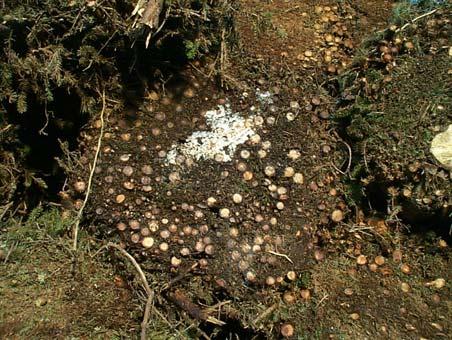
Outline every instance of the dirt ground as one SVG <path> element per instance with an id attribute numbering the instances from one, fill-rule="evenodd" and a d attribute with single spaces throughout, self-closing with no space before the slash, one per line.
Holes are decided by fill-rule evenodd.
<path id="1" fill-rule="evenodd" d="M 0 268 L 0 337 L 5 338 L 75 338 L 134 338 L 139 332 L 145 298 L 134 268 L 116 252 L 99 249 L 106 239 L 122 246 L 138 260 L 156 294 L 148 335 L 149 339 L 209 338 L 214 339 L 275 339 L 284 337 L 296 339 L 444 339 L 451 337 L 450 258 L 447 233 L 410 233 L 386 195 L 381 201 L 384 208 L 376 213 L 349 194 L 356 182 L 351 174 L 363 157 L 343 132 L 344 120 L 336 120 L 338 112 L 351 108 L 340 103 L 338 84 L 343 73 L 360 69 L 355 60 L 372 55 L 363 47 L 364 40 L 387 28 L 396 5 L 391 1 L 274 1 L 242 1 L 236 19 L 238 46 L 226 56 L 223 81 L 227 89 L 221 89 L 207 77 L 213 61 L 208 59 L 192 62 L 165 83 L 152 83 L 140 109 L 111 113 L 107 108 L 102 143 L 86 213 L 89 223 L 83 227 L 79 260 L 73 264 L 68 235 L 45 233 L 46 217 L 29 222 L 16 222 L 5 227 L 10 237 L 0 241 L 17 248 Z M 216 153 L 212 159 L 200 159 L 183 153 L 193 134 L 212 131 L 209 113 L 220 105 L 246 127 L 252 130 L 233 152 L 231 161 Z M 86 193 L 89 165 L 93 162 L 102 122 L 94 119 L 80 136 L 81 156 L 77 161 L 67 190 L 62 193 L 63 216 L 80 205 Z M 449 56 L 430 54 L 429 61 L 438 67 L 435 78 L 450 82 Z M 450 178 L 445 177 L 437 203 L 450 207 Z M 410 78 L 411 51 L 395 63 L 394 70 L 407 70 L 404 81 Z M 30 233 L 28 243 L 16 242 L 21 235 L 15 228 L 22 223 Z M 216 327 L 208 315 L 225 324 Z M 447 107 L 447 90 L 440 104 Z M 447 11 L 434 17 L 441 21 Z M 436 121 L 441 125 L 451 117 Z M 368 151 L 371 156 L 379 157 L 377 152 Z M 293 334 L 284 334 L 293 327 Z"/>

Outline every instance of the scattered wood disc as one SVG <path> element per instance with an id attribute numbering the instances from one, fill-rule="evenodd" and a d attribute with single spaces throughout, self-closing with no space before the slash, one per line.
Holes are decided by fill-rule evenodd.
<path id="1" fill-rule="evenodd" d="M 331 215 L 331 220 L 336 223 L 338 223 L 343 220 L 344 216 L 342 211 L 338 209 L 337 209 L 333 211 Z"/>
<path id="2" fill-rule="evenodd" d="M 281 335 L 286 338 L 292 337 L 294 334 L 294 327 L 289 323 L 283 323 L 285 324 L 281 325 Z"/>
<path id="3" fill-rule="evenodd" d="M 365 265 L 367 262 L 367 257 L 364 255 L 359 255 L 357 258 L 356 263 L 357 261 L 357 264 L 361 265 Z"/>

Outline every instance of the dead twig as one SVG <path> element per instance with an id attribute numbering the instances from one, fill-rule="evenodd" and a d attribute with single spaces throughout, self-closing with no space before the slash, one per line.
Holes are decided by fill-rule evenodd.
<path id="1" fill-rule="evenodd" d="M 151 313 L 151 310 L 153 306 L 154 297 L 154 293 L 152 290 L 148 296 L 145 308 L 145 310 L 143 318 L 141 325 L 141 340 L 146 340 L 147 338 L 146 334 L 147 330 L 147 326 L 148 326 Z"/>
<path id="2" fill-rule="evenodd" d="M 185 270 L 169 282 L 163 286 L 162 291 L 164 291 L 168 289 L 176 283 L 183 279 L 184 278 L 194 269 L 198 266 L 198 263 L 194 263 L 192 266 Z"/>
<path id="3" fill-rule="evenodd" d="M 224 76 L 225 72 L 226 52 L 225 34 L 225 30 L 223 28 L 221 35 L 221 42 L 220 61 L 220 79 L 221 87 L 224 87 Z"/>
<path id="4" fill-rule="evenodd" d="M 153 311 L 156 315 L 160 317 L 161 320 L 165 323 L 178 334 L 180 340 L 181 339 L 187 339 L 187 337 L 180 332 L 176 327 L 175 325 L 171 324 L 159 310 L 154 306 L 153 307 Z"/>
<path id="5" fill-rule="evenodd" d="M 363 156 L 365 167 L 368 173 L 370 173 L 369 166 L 368 168 L 367 154 L 366 150 L 367 146 L 367 139 L 364 143 L 363 148 Z"/>
<path id="6" fill-rule="evenodd" d="M 278 308 L 279 304 L 277 302 L 269 307 L 264 311 L 253 321 L 254 325 L 257 325 L 258 322 L 265 319 L 270 315 Z"/>
<path id="7" fill-rule="evenodd" d="M 163 0 L 149 0 L 146 7 L 145 11 L 144 11 L 142 16 L 141 23 L 146 25 L 151 29 L 157 28 L 159 26 L 159 22 L 160 14 L 162 10 L 163 6 Z"/>
<path id="8" fill-rule="evenodd" d="M 0 222 L 6 214 L 9 209 L 13 206 L 13 202 L 10 202 L 4 206 L 1 207 L 2 211 L 0 214 Z"/>
<path id="9" fill-rule="evenodd" d="M 340 141 L 347 147 L 349 158 L 348 157 L 348 162 L 347 166 L 346 173 L 349 173 L 350 171 L 352 160 L 352 150 L 349 144 L 342 140 Z"/>
<path id="10" fill-rule="evenodd" d="M 431 11 L 423 14 L 413 19 L 408 23 L 407 23 L 400 28 L 401 29 L 396 30 L 396 32 L 402 31 L 412 24 L 421 19 L 427 16 L 429 16 L 437 12 L 438 10 L 439 9 L 435 9 Z"/>
<path id="11" fill-rule="evenodd" d="M 325 294 L 320 301 L 316 304 L 316 308 L 317 308 L 330 296 L 327 294 Z"/>
<path id="12" fill-rule="evenodd" d="M 91 190 L 92 182 L 94 175 L 97 162 L 101 147 L 104 131 L 104 115 L 106 107 L 105 92 L 103 90 L 102 97 L 102 109 L 100 114 L 101 128 L 96 150 L 88 181 L 86 194 L 82 205 L 78 212 L 75 224 L 73 230 L 73 248 L 72 246 L 73 251 L 77 251 L 78 239 L 78 235 L 80 223 L 82 218 L 83 212 L 88 201 Z"/>
<path id="13" fill-rule="evenodd" d="M 293 264 L 293 261 L 285 254 L 278 253 L 274 251 L 268 251 L 268 253 L 278 256 L 282 257 L 289 261 L 289 262 Z"/>
<path id="14" fill-rule="evenodd" d="M 13 126 L 12 124 L 8 124 L 8 125 L 1 129 L 0 132 L 1 133 L 3 133 L 12 128 Z"/>
<path id="15" fill-rule="evenodd" d="M 104 247 L 107 247 L 114 248 L 121 252 L 124 256 L 128 258 L 133 265 L 137 271 L 139 275 L 143 285 L 144 289 L 147 294 L 148 295 L 153 294 L 153 292 L 149 285 L 145 275 L 140 266 L 133 256 L 129 254 L 126 250 L 120 247 L 120 246 L 110 242 Z"/>
<path id="16" fill-rule="evenodd" d="M 331 166 L 338 172 L 345 176 L 346 174 L 345 172 L 341 170 L 335 165 L 333 161 L 331 161 Z"/>
<path id="17" fill-rule="evenodd" d="M 144 313 L 143 320 L 141 324 L 141 340 L 146 340 L 147 338 L 146 334 L 147 330 L 147 326 L 149 322 L 150 317 L 154 299 L 154 291 L 150 287 L 147 280 L 145 275 L 140 266 L 133 256 L 131 255 L 125 250 L 119 246 L 113 243 L 109 242 L 105 247 L 110 247 L 116 249 L 122 253 L 125 257 L 129 259 L 137 271 L 139 275 L 147 295 L 147 300 Z"/>
<path id="18" fill-rule="evenodd" d="M 348 156 L 347 167 L 345 171 L 340 170 L 334 163 L 335 162 L 331 161 L 331 164 L 334 169 L 343 175 L 346 175 L 350 173 L 351 166 L 352 160 L 352 150 L 349 144 L 344 141 L 341 139 L 340 138 L 340 142 L 344 144 L 347 148 L 348 152 Z"/>
<path id="19" fill-rule="evenodd" d="M 14 242 L 16 243 L 13 243 L 8 251 L 8 252 L 4 260 L 4 264 L 6 264 L 10 256 L 16 247 L 17 247 L 18 243 L 19 242 Z"/>

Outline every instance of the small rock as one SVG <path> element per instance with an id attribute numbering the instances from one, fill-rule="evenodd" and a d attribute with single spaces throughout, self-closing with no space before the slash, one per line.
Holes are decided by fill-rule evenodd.
<path id="1" fill-rule="evenodd" d="M 401 284 L 401 290 L 405 293 L 409 292 L 410 291 L 410 287 L 409 284 L 408 284 L 404 282 L 404 283 Z"/>
<path id="2" fill-rule="evenodd" d="M 446 241 L 442 239 L 440 239 L 438 243 L 438 246 L 441 248 L 447 248 L 447 246 L 448 246 Z"/>
<path id="3" fill-rule="evenodd" d="M 297 276 L 295 272 L 293 271 L 289 271 L 289 273 L 288 271 L 286 275 L 288 279 L 288 280 L 293 281 L 297 278 Z"/>
<path id="4" fill-rule="evenodd" d="M 299 109 L 300 107 L 299 103 L 296 101 L 291 101 L 290 104 L 290 108 L 293 109 Z"/>
<path id="5" fill-rule="evenodd" d="M 316 96 L 312 98 L 311 103 L 316 106 L 320 105 L 321 103 L 321 101 L 319 97 L 317 96 Z"/>
<path id="6" fill-rule="evenodd" d="M 293 149 L 291 150 L 290 150 L 288 154 L 288 158 L 292 159 L 290 160 L 295 160 L 301 157 L 301 155 L 300 151 Z"/>
<path id="7" fill-rule="evenodd" d="M 269 177 L 271 177 L 275 175 L 276 171 L 276 169 L 272 166 L 266 166 L 264 170 L 265 175 Z"/>
<path id="8" fill-rule="evenodd" d="M 82 193 L 86 190 L 86 183 L 83 181 L 78 181 L 74 184 L 74 188 L 77 192 Z"/>
<path id="9" fill-rule="evenodd" d="M 295 302 L 296 300 L 296 299 L 295 295 L 291 292 L 285 292 L 283 295 L 283 299 L 286 304 L 291 304 Z"/>
<path id="10" fill-rule="evenodd" d="M 321 261 L 323 260 L 325 256 L 323 252 L 319 249 L 316 249 L 314 252 L 314 257 L 317 261 Z"/>
<path id="11" fill-rule="evenodd" d="M 210 207 L 215 206 L 215 205 L 217 202 L 217 200 L 213 197 L 208 197 L 207 201 L 207 205 Z"/>
<path id="12" fill-rule="evenodd" d="M 284 171 L 284 177 L 293 177 L 295 173 L 295 172 L 294 168 L 290 167 L 286 167 Z"/>
<path id="13" fill-rule="evenodd" d="M 445 279 L 441 278 L 437 278 L 436 280 L 426 283 L 425 286 L 429 287 L 433 287 L 437 289 L 439 289 L 443 288 L 446 284 L 446 283 Z"/>
<path id="14" fill-rule="evenodd" d="M 373 263 L 369 264 L 369 270 L 373 272 L 376 272 L 378 269 L 378 265 L 376 263 Z"/>
<path id="15" fill-rule="evenodd" d="M 47 302 L 48 302 L 46 298 L 42 297 L 38 297 L 35 301 L 35 306 L 37 307 L 41 307 L 47 304 Z"/>
<path id="16" fill-rule="evenodd" d="M 195 92 L 193 88 L 187 88 L 183 93 L 184 97 L 189 98 L 193 98 L 195 94 Z"/>
<path id="17" fill-rule="evenodd" d="M 158 92 L 152 91 L 148 93 L 148 97 L 150 100 L 157 101 L 159 99 L 159 95 L 156 93 Z"/>
<path id="18" fill-rule="evenodd" d="M 253 173 L 249 171 L 245 171 L 243 174 L 243 177 L 245 181 L 249 181 L 253 179 Z"/>
<path id="19" fill-rule="evenodd" d="M 286 114 L 286 119 L 290 122 L 294 120 L 295 120 L 295 114 L 291 112 L 290 112 Z"/>
<path id="20" fill-rule="evenodd" d="M 293 179 L 294 183 L 299 184 L 303 184 L 304 182 L 304 178 L 303 174 L 299 173 L 296 173 L 293 175 Z"/>
<path id="21" fill-rule="evenodd" d="M 408 274 L 409 274 L 411 270 L 409 266 L 406 264 L 402 264 L 400 268 L 403 273 Z"/>
<path id="22" fill-rule="evenodd" d="M 350 317 L 352 320 L 356 320 L 355 321 L 359 319 L 360 317 L 358 313 L 352 313 L 351 315 L 350 313 Z"/>

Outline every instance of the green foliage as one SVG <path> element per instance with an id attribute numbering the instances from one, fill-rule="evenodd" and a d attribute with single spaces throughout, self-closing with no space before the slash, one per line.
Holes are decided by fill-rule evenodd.
<path id="1" fill-rule="evenodd" d="M 401 25 L 409 20 L 416 9 L 416 7 L 412 5 L 409 1 L 401 1 L 394 7 L 393 14 L 391 20 L 394 24 L 399 25 Z"/>
<path id="2" fill-rule="evenodd" d="M 440 51 L 444 37 L 450 26 L 440 24 L 432 27 L 431 22 L 439 23 L 447 11 L 439 9 L 436 13 L 430 13 L 428 17 L 417 20 L 415 25 L 406 26 L 401 34 L 388 29 L 366 40 L 361 47 L 359 59 L 355 61 L 351 69 L 338 77 L 337 87 L 343 101 L 334 116 L 343 134 L 343 138 L 353 145 L 353 156 L 349 176 L 344 178 L 345 196 L 348 204 L 362 206 L 367 192 L 362 188 L 377 183 L 384 183 L 399 189 L 409 184 L 418 183 L 409 200 L 422 208 L 435 209 L 441 207 L 443 198 L 437 198 L 435 192 L 451 192 L 451 186 L 446 177 L 441 178 L 432 174 L 443 171 L 438 166 L 433 171 L 426 166 L 426 170 L 421 168 L 418 172 L 410 170 L 410 163 L 431 164 L 435 162 L 429 151 L 432 138 L 450 123 L 451 91 L 451 83 L 446 79 L 450 63 L 446 50 Z M 394 10 L 393 22 L 400 26 L 425 13 L 432 3 L 423 2 L 415 7 L 407 2 L 400 2 Z M 407 51 L 401 43 L 394 57 L 395 61 L 391 67 L 382 62 L 379 50 L 380 44 L 397 45 L 398 39 L 411 42 L 415 47 Z M 425 196 L 431 198 L 431 203 L 425 205 L 419 204 Z"/>
<path id="3" fill-rule="evenodd" d="M 266 33 L 274 28 L 273 21 L 273 13 L 268 11 L 260 14 L 255 14 L 253 22 L 253 29 L 256 34 L 262 34 Z"/>
<path id="4" fill-rule="evenodd" d="M 132 0 L 113 1 L 57 0 L 30 1 L 8 0 L 0 8 L 0 116 L 0 132 L 10 123 L 23 124 L 25 128 L 31 129 L 24 121 L 33 114 L 33 120 L 46 122 L 42 131 L 37 128 L 25 133 L 46 135 L 51 129 L 55 135 L 66 134 L 62 126 L 77 125 L 89 115 L 99 112 L 101 101 L 101 93 L 105 92 L 109 98 L 109 110 L 121 109 L 125 101 L 123 89 L 133 82 L 144 82 L 153 77 L 155 67 L 161 69 L 161 64 L 152 57 L 159 54 L 166 41 L 176 36 L 177 41 L 186 41 L 186 57 L 191 60 L 205 54 L 219 51 L 221 43 L 233 34 L 232 9 L 235 0 L 217 2 L 205 0 L 178 0 L 166 1 L 161 16 L 161 23 L 172 23 L 161 27 L 157 35 L 141 22 L 141 17 L 133 12 L 138 1 Z M 0 162 L 7 158 L 18 162 L 3 172 L 7 173 L 19 169 L 20 174 L 14 178 L 26 186 L 34 184 L 44 188 L 43 182 L 38 179 L 41 174 L 25 170 L 25 150 L 16 139 L 7 146 L 1 134 L 0 139 Z M 72 101 L 80 104 L 80 110 L 73 108 L 69 114 L 64 106 L 67 93 Z M 3 185 L 12 177 L 0 175 L 0 190 L 7 191 Z M 11 157 L 5 157 L 3 150 L 9 147 L 14 151 Z M 4 204 L 4 196 L 11 197 L 0 193 L 0 206 Z M 145 46 L 145 41 L 151 37 L 149 50 Z M 62 121 L 69 124 L 55 124 Z M 146 2 L 142 0 L 141 5 L 145 6 Z"/>
<path id="5" fill-rule="evenodd" d="M 276 31 L 277 35 L 282 39 L 286 39 L 288 36 L 288 35 L 287 31 L 283 28 L 278 28 Z"/>
<path id="6" fill-rule="evenodd" d="M 64 235 L 70 228 L 74 222 L 74 220 L 70 218 L 64 218 L 58 209 L 52 208 L 45 210 L 41 207 L 38 207 L 31 211 L 27 219 L 24 221 L 11 220 L 6 223 L 10 228 L 7 237 L 9 242 L 19 241 L 20 242 L 33 241 L 45 239 L 47 236 L 56 237 Z"/>
<path id="7" fill-rule="evenodd" d="M 352 180 L 348 180 L 346 181 L 345 182 L 345 187 L 346 189 L 344 193 L 345 199 L 348 205 L 352 207 L 361 206 L 363 200 L 365 196 L 364 191 L 362 184 L 358 181 Z M 357 176 L 360 171 L 361 173 L 362 167 L 358 166 L 353 169 L 355 178 Z"/>
<path id="8" fill-rule="evenodd" d="M 187 58 L 191 60 L 195 59 L 200 53 L 200 43 L 197 41 L 192 41 L 186 40 L 185 42 L 186 54 Z"/>
<path id="9" fill-rule="evenodd" d="M 398 25 L 402 25 L 415 17 L 419 15 L 419 13 L 426 12 L 439 7 L 450 8 L 451 6 L 450 1 L 426 0 L 421 0 L 416 3 L 418 4 L 413 4 L 412 1 L 407 0 L 403 0 L 398 2 L 393 11 L 391 19 L 391 22 Z"/>
<path id="10" fill-rule="evenodd" d="M 104 89 L 111 96 L 120 96 L 122 87 L 117 59 L 120 54 L 129 55 L 131 68 L 139 69 L 140 65 L 133 63 L 134 58 L 132 52 L 137 54 L 146 53 L 144 43 L 149 33 L 146 27 L 140 23 L 140 18 L 131 15 L 136 4 L 134 0 L 123 0 L 120 6 L 112 0 L 87 5 L 87 1 L 77 0 L 71 1 L 48 0 L 40 2 L 30 2 L 8 1 L 0 11 L 3 22 L 0 32 L 0 103 L 15 105 L 18 113 L 25 113 L 30 107 L 30 99 L 47 106 L 55 100 L 56 90 L 64 90 L 68 93 L 76 93 L 82 101 L 82 111 L 92 113 L 98 109 L 93 105 L 93 101 L 99 103 L 99 94 Z M 159 38 L 177 35 L 182 36 L 186 42 L 188 59 L 194 59 L 205 53 L 218 50 L 223 30 L 229 35 L 232 25 L 231 12 L 233 1 L 224 1 L 216 3 L 205 0 L 190 1 L 186 0 L 165 1 L 166 8 L 162 11 L 168 15 L 167 19 L 176 18 L 179 25 L 166 29 L 166 25 L 153 43 L 157 46 Z"/>

